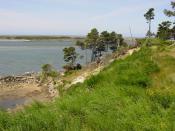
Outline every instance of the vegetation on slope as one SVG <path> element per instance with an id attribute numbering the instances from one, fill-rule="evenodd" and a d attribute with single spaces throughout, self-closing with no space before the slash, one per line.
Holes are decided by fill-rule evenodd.
<path id="1" fill-rule="evenodd" d="M 49 131 L 58 130 L 100 130 L 104 131 L 109 130 L 128 130 L 132 131 L 141 130 L 150 130 L 158 131 L 162 130 L 164 131 L 175 130 L 175 67 L 174 69 L 175 61 L 175 48 L 161 45 L 163 46 L 145 47 L 141 48 L 141 50 L 123 60 L 118 60 L 113 63 L 96 76 L 92 76 L 90 79 L 86 80 L 84 84 L 79 84 L 69 89 L 69 91 L 65 92 L 62 97 L 54 102 L 55 103 L 45 104 L 37 103 L 21 112 L 17 112 L 16 114 L 9 114 L 4 112 L 0 112 L 0 130 L 7 130 L 18 131 L 22 130 L 26 131 L 51 130 Z"/>

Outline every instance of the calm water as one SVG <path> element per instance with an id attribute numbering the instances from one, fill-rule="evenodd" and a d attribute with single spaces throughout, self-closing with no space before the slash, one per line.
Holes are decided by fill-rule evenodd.
<path id="1" fill-rule="evenodd" d="M 56 69 L 61 70 L 63 65 L 65 64 L 63 57 L 63 51 L 62 51 L 65 47 L 74 46 L 76 47 L 76 51 L 81 55 L 79 56 L 85 56 L 85 52 L 75 46 L 75 41 L 71 41 L 65 40 L 63 41 L 32 41 L 28 42 L 18 41 L 0 41 L 0 76 L 18 74 L 22 74 L 26 72 L 30 72 L 32 71 L 36 72 L 40 71 L 42 65 L 45 64 L 49 64 L 53 65 Z M 82 64 L 86 63 L 85 57 L 83 59 L 79 59 L 78 62 Z M 90 55 L 90 53 L 88 50 L 88 54 Z"/>
<path id="2" fill-rule="evenodd" d="M 18 105 L 22 105 L 26 103 L 27 103 L 27 100 L 24 98 L 21 98 L 17 99 L 10 99 L 0 100 L 0 109 L 6 109 L 10 108 L 10 109 L 14 108 Z M 30 102 L 28 102 L 28 103 L 29 103 Z"/>

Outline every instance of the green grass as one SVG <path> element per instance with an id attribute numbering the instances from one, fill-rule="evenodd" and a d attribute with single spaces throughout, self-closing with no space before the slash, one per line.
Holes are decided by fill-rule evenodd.
<path id="1" fill-rule="evenodd" d="M 114 62 L 108 67 L 103 70 L 99 75 L 90 77 L 92 78 L 86 80 L 84 84 L 77 84 L 64 93 L 62 97 L 54 102 L 45 104 L 36 103 L 32 106 L 27 108 L 21 112 L 18 112 L 14 114 L 9 114 L 4 112 L 0 112 L 0 130 L 21 131 L 45 131 L 43 130 L 51 131 L 55 130 L 76 131 L 80 130 L 87 131 L 111 131 L 115 130 L 122 131 L 171 131 L 175 130 L 175 83 L 172 76 L 175 74 L 175 58 L 169 55 L 165 55 L 168 51 L 160 51 L 156 48 L 148 48 L 144 48 L 123 60 L 118 60 Z"/>
<path id="2" fill-rule="evenodd" d="M 158 46 L 156 45 L 160 46 L 158 47 L 165 46 L 173 44 L 173 41 L 164 40 L 157 38 L 139 38 L 141 39 L 137 39 L 137 43 L 140 45 L 149 45 L 153 46 L 155 45 Z"/>

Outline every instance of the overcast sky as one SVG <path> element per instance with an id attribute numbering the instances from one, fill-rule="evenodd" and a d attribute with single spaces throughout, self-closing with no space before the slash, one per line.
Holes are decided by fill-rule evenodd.
<path id="1" fill-rule="evenodd" d="M 170 8 L 170 0 L 0 0 L 0 35 L 6 34 L 29 35 L 66 35 L 84 35 L 92 28 L 96 27 L 100 31 L 105 30 L 112 31 L 116 31 L 117 33 L 121 33 L 125 36 L 129 36 L 129 27 L 130 25 L 134 36 L 144 36 L 147 31 L 147 25 L 143 15 L 151 7 L 155 8 L 155 12 L 156 16 L 153 25 L 153 31 L 156 32 L 157 24 L 164 20 L 168 20 L 170 19 L 163 15 L 163 10 L 166 8 Z"/>

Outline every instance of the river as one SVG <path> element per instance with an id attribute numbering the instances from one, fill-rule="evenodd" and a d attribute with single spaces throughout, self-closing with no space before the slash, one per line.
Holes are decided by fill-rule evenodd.
<path id="1" fill-rule="evenodd" d="M 86 53 L 78 47 L 75 46 L 76 41 L 72 40 L 59 40 L 57 41 L 0 41 L 0 76 L 13 75 L 24 74 L 22 73 L 29 72 L 38 72 L 41 70 L 41 66 L 44 64 L 50 64 L 54 66 L 57 70 L 61 70 L 62 68 L 65 64 L 63 57 L 64 57 L 63 49 L 66 47 L 73 46 L 75 47 L 77 52 L 80 56 L 84 56 L 84 57 L 80 59 L 80 57 L 79 57 L 78 62 L 83 65 L 86 63 L 85 55 Z M 91 51 L 87 51 L 89 56 Z"/>

